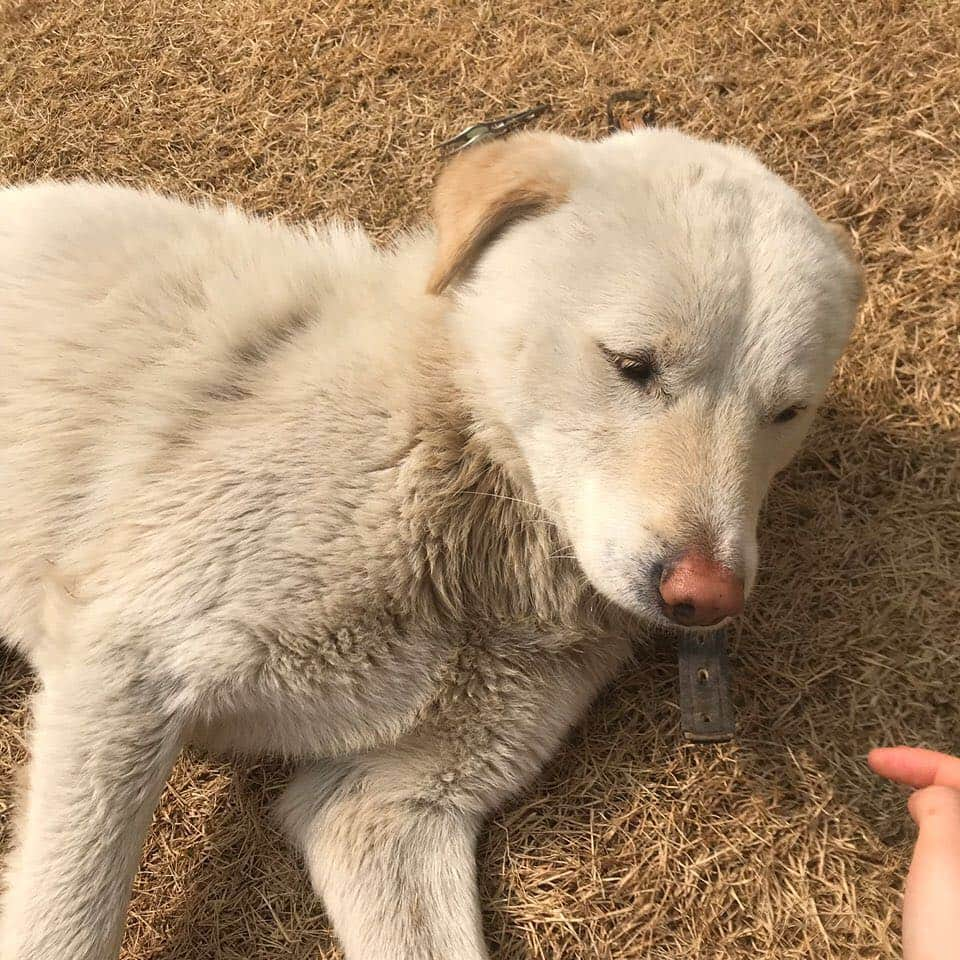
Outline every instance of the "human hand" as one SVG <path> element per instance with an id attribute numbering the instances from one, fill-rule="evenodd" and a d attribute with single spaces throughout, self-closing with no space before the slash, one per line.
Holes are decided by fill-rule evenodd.
<path id="1" fill-rule="evenodd" d="M 905 747 L 872 749 L 868 757 L 869 766 L 880 775 L 915 788 L 908 802 L 909 812 L 920 829 L 906 884 L 903 909 L 903 936 L 904 960 L 960 960 L 960 759 L 928 750 Z"/>

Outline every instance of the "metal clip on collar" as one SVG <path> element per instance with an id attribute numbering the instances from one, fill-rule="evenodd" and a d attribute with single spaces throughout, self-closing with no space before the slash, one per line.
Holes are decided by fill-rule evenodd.
<path id="1" fill-rule="evenodd" d="M 624 123 L 618 114 L 617 108 L 623 104 L 645 104 L 647 108 L 641 115 L 640 119 L 643 126 L 655 126 L 657 121 L 655 105 L 656 101 L 652 94 L 645 90 L 629 89 L 615 92 L 608 97 L 606 108 L 606 113 L 608 132 L 612 133 L 626 129 L 631 129 L 637 124 L 633 123 Z"/>
<path id="2" fill-rule="evenodd" d="M 454 137 L 440 144 L 440 149 L 445 155 L 450 156 L 479 142 L 490 138 L 502 136 L 511 130 L 536 118 L 548 110 L 548 104 L 542 104 L 529 109 L 497 119 L 481 122 L 470 126 Z"/>

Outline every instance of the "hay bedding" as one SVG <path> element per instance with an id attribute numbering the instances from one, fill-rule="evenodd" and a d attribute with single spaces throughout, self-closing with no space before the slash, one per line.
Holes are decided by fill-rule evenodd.
<path id="1" fill-rule="evenodd" d="M 764 522 L 764 577 L 733 645 L 741 737 L 737 746 L 693 748 L 680 743 L 673 663 L 669 656 L 641 648 L 636 667 L 608 691 L 534 790 L 493 820 L 482 841 L 480 863 L 488 936 L 498 958 L 887 958 L 898 951 L 898 894 L 911 838 L 898 793 L 875 782 L 862 763 L 869 746 L 899 740 L 958 750 L 960 494 L 957 429 L 960 424 L 960 105 L 960 4 L 943 2 L 713 4 L 705 0 L 540 0 L 473 3 L 269 0 L 64 0 L 6 0 L 0 19 L 0 174 L 5 181 L 85 175 L 234 200 L 249 209 L 295 217 L 356 216 L 381 237 L 423 216 L 438 141 L 471 119 L 549 100 L 554 108 L 544 125 L 587 136 L 602 132 L 602 101 L 612 89 L 643 85 L 657 91 L 660 122 L 746 143 L 806 192 L 823 215 L 848 223 L 863 254 L 871 293 L 837 387 L 806 450 L 773 490 Z M 337 957 L 324 915 L 266 816 L 285 772 L 274 764 L 230 764 L 190 755 L 181 762 L 159 809 L 134 892 L 125 960 Z M 9 812 L 13 765 L 23 757 L 25 670 L 10 657 L 2 669 L 2 755 L 4 818 Z"/>

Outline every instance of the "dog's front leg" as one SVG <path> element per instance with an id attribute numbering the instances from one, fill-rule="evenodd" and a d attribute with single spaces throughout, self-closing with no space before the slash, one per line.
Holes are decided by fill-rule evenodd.
<path id="1" fill-rule="evenodd" d="M 0 910 L 0 959 L 5 960 L 113 960 L 119 951 L 126 905 L 145 830 L 180 745 L 179 727 L 149 685 L 130 676 L 131 671 L 116 669 L 114 673 L 63 672 L 46 678 L 35 702 L 26 793 L 6 879 L 7 887 Z"/>
<path id="2" fill-rule="evenodd" d="M 361 761 L 324 764 L 309 768 L 298 777 L 284 798 L 282 813 L 287 831 L 304 853 L 313 882 L 332 919 L 347 960 L 487 960 L 482 932 L 473 853 L 481 816 L 458 803 L 422 797 L 403 762 L 416 760 L 411 754 L 382 752 Z"/>
<path id="3" fill-rule="evenodd" d="M 304 854 L 314 884 L 325 903 L 348 960 L 486 960 L 488 955 L 482 934 L 474 862 L 475 838 L 485 816 L 533 778 L 602 684 L 627 655 L 626 643 L 546 655 L 531 644 L 516 651 L 509 637 L 478 650 L 467 649 L 461 669 L 428 723 L 396 744 L 355 757 L 310 767 L 294 781 L 280 808 L 286 830 Z"/>

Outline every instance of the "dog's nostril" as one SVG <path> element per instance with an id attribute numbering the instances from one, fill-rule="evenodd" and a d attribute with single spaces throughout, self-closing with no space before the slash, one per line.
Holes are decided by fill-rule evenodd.
<path id="1" fill-rule="evenodd" d="M 679 603 L 672 606 L 672 612 L 675 619 L 682 622 L 693 619 L 696 613 L 694 605 L 690 603 Z"/>

